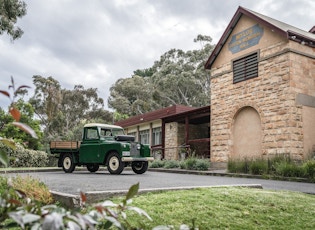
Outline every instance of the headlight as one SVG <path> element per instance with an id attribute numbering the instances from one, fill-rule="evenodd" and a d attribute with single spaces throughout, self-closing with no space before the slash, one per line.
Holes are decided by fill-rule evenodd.
<path id="1" fill-rule="evenodd" d="M 141 145 L 139 144 L 137 144 L 136 148 L 137 146 L 137 150 L 140 150 L 141 149 Z"/>

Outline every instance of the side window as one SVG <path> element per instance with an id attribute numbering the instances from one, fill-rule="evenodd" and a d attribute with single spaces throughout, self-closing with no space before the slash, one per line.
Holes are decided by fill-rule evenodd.
<path id="1" fill-rule="evenodd" d="M 96 139 L 100 138 L 98 136 L 97 129 L 93 127 L 94 128 L 88 128 L 86 131 L 86 139 Z"/>
<path id="2" fill-rule="evenodd" d="M 112 136 L 112 134 L 111 130 L 107 129 L 101 129 L 100 135 L 102 136 L 100 137 L 111 136 Z"/>
<path id="3" fill-rule="evenodd" d="M 254 53 L 254 54 L 249 55 L 240 59 L 233 61 L 233 83 L 237 83 L 243 81 L 253 78 L 258 77 L 258 53 Z"/>

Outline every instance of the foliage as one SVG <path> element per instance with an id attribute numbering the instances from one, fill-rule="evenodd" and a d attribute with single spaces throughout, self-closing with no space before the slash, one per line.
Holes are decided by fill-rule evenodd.
<path id="1" fill-rule="evenodd" d="M 166 162 L 165 160 L 154 160 L 154 161 L 150 163 L 150 168 L 163 168 Z"/>
<path id="2" fill-rule="evenodd" d="M 256 159 L 252 161 L 249 166 L 249 172 L 254 175 L 260 175 L 267 174 L 268 172 L 268 162 L 262 159 Z"/>
<path id="3" fill-rule="evenodd" d="M 248 161 L 247 159 L 241 160 L 239 160 L 229 159 L 227 168 L 230 173 L 249 173 L 249 168 Z"/>
<path id="4" fill-rule="evenodd" d="M 149 111 L 159 108 L 152 99 L 152 92 L 153 90 L 148 78 L 142 77 L 135 75 L 131 78 L 121 79 L 117 80 L 115 84 L 110 89 L 110 96 L 108 100 L 108 103 L 110 107 L 115 109 L 119 114 L 126 116 L 133 116 L 138 114 L 142 114 Z"/>
<path id="5" fill-rule="evenodd" d="M 31 97 L 30 102 L 33 107 L 36 114 L 39 118 L 44 129 L 45 137 L 46 137 L 45 142 L 46 143 L 53 139 L 60 139 L 67 140 L 81 138 L 80 131 L 84 123 L 91 121 L 101 121 L 107 123 L 112 121 L 112 114 L 109 112 L 103 109 L 104 104 L 103 99 L 98 97 L 97 88 L 90 88 L 86 89 L 81 85 L 75 85 L 73 90 L 63 89 L 58 81 L 51 76 L 47 78 L 37 75 L 33 77 L 33 82 L 35 86 L 35 94 Z"/>
<path id="6" fill-rule="evenodd" d="M 32 128 L 25 124 L 21 122 L 20 121 L 21 115 L 20 111 L 16 108 L 15 102 L 15 98 L 20 95 L 25 93 L 25 88 L 29 88 L 30 87 L 25 85 L 19 86 L 16 90 L 15 85 L 15 83 L 13 77 L 11 77 L 11 85 L 9 85 L 9 90 L 10 88 L 13 92 L 12 96 L 9 92 L 4 90 L 0 90 L 0 94 L 4 95 L 10 99 L 11 100 L 11 104 L 9 108 L 9 111 L 11 115 L 15 121 L 11 122 L 9 121 L 5 121 L 1 124 L 1 128 L 8 124 L 6 123 L 8 122 L 13 125 L 17 127 L 25 132 L 29 134 L 34 138 L 35 138 L 36 140 L 37 136 L 35 132 Z M 6 152 L 2 150 L 0 150 L 0 163 L 4 165 L 5 167 L 9 164 L 8 163 L 9 160 Z M 0 143 L 2 143 L 7 146 L 13 148 L 15 148 L 15 143 L 7 139 L 0 137 Z"/>
<path id="7" fill-rule="evenodd" d="M 2 34 L 5 32 L 14 40 L 19 38 L 23 35 L 23 30 L 20 28 L 15 26 L 16 22 L 17 24 L 17 19 L 22 17 L 26 14 L 27 10 L 26 9 L 26 5 L 23 1 L 17 0 L 0 0 L 0 34 Z"/>
<path id="8" fill-rule="evenodd" d="M 27 197 L 33 200 L 39 201 L 40 203 L 47 204 L 51 204 L 53 203 L 53 199 L 51 194 L 47 186 L 42 182 L 28 175 L 29 176 L 18 176 L 11 178 L 11 186 L 15 189 L 21 191 L 23 191 Z"/>
<path id="9" fill-rule="evenodd" d="M 7 198 L 5 199 L 1 198 L 2 215 L 10 218 L 14 222 L 10 222 L 9 226 L 5 226 L 3 227 L 18 226 L 23 229 L 27 228 L 28 229 L 108 229 L 113 226 L 119 229 L 131 229 L 131 225 L 127 216 L 127 213 L 134 212 L 141 216 L 145 216 L 147 219 L 151 220 L 150 216 L 143 210 L 137 207 L 131 206 L 132 198 L 138 193 L 139 187 L 139 183 L 131 186 L 126 196 L 121 203 L 117 204 L 111 201 L 107 201 L 99 203 L 93 206 L 93 208 L 85 214 L 82 214 L 82 212 L 70 211 L 56 205 L 47 205 L 43 206 L 39 203 L 31 199 L 27 198 L 26 194 L 23 193 L 24 202 L 17 200 L 11 200 Z M 82 192 L 81 197 L 82 208 L 85 208 L 86 197 Z"/>
<path id="10" fill-rule="evenodd" d="M 20 116 L 20 122 L 27 124 L 32 129 L 33 129 L 37 137 L 38 138 L 34 138 L 23 131 L 16 126 L 11 123 L 14 122 L 14 118 L 9 114 L 7 114 L 4 110 L 0 108 L 0 118 L 3 124 L 2 129 L 0 129 L 0 136 L 5 137 L 9 139 L 14 139 L 14 141 L 23 144 L 28 148 L 37 150 L 41 148 L 41 143 L 42 133 L 40 129 L 39 121 L 33 119 L 34 113 L 33 109 L 30 104 L 25 102 L 20 98 L 15 104 L 16 108 L 20 111 L 21 115 Z"/>
<path id="11" fill-rule="evenodd" d="M 168 169 L 173 168 L 179 168 L 180 163 L 178 162 L 180 161 L 172 160 L 167 160 L 166 162 L 165 160 L 164 168 Z"/>
<path id="12" fill-rule="evenodd" d="M 274 157 L 266 160 L 260 159 L 248 160 L 250 159 L 238 160 L 234 160 L 230 159 L 228 163 L 228 171 L 231 173 L 248 173 L 256 175 L 266 175 L 286 177 L 296 177 L 307 178 L 311 181 L 315 180 L 315 160 L 306 160 L 303 164 L 296 162 L 292 161 L 288 155 L 278 155 Z"/>
<path id="13" fill-rule="evenodd" d="M 305 176 L 312 179 L 314 182 L 315 180 L 315 160 L 310 160 L 306 162 L 303 165 L 303 167 L 305 171 Z"/>
<path id="14" fill-rule="evenodd" d="M 164 168 L 168 169 L 173 168 L 178 168 L 190 170 L 197 170 L 204 171 L 208 170 L 210 166 L 210 162 L 209 159 L 201 159 L 194 157 L 190 157 L 186 159 L 181 161 L 173 160 L 154 160 L 150 165 L 151 168 Z"/>
<path id="15" fill-rule="evenodd" d="M 208 36 L 198 35 L 194 42 L 198 42 L 202 45 L 200 50 L 194 50 L 185 52 L 179 49 L 172 49 L 162 55 L 158 61 L 155 61 L 152 67 L 141 70 L 136 70 L 131 78 L 120 79 L 111 87 L 108 102 L 109 107 L 115 109 L 118 113 L 132 116 L 148 112 L 171 105 L 180 104 L 197 107 L 209 104 L 210 80 L 209 74 L 204 68 L 205 63 L 214 46 L 211 45 L 212 39 Z"/>
<path id="16" fill-rule="evenodd" d="M 193 156 L 186 159 L 182 162 L 180 166 L 182 169 L 193 170 L 197 170 L 204 171 L 208 170 L 210 166 L 210 163 L 209 159 L 200 159 Z"/>
<path id="17" fill-rule="evenodd" d="M 56 160 L 53 155 L 42 151 L 26 149 L 20 144 L 15 142 L 14 146 L 9 146 L 6 144 L 0 142 L 0 151 L 4 152 L 8 157 L 8 166 L 13 167 L 40 167 L 55 166 L 57 165 Z"/>

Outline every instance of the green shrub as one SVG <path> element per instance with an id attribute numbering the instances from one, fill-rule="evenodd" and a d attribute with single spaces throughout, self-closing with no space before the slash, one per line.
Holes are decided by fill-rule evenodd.
<path id="1" fill-rule="evenodd" d="M 195 165 L 196 165 L 197 158 L 193 157 L 190 157 L 185 160 L 183 165 L 184 169 L 193 170 L 195 169 Z"/>
<path id="2" fill-rule="evenodd" d="M 164 168 L 168 169 L 171 168 L 179 168 L 180 164 L 179 161 L 173 160 L 167 160 L 166 162 L 165 160 Z"/>
<path id="3" fill-rule="evenodd" d="M 228 161 L 228 171 L 231 173 L 249 173 L 249 165 L 247 160 L 246 159 L 244 160 L 234 160 L 232 159 Z"/>
<path id="4" fill-rule="evenodd" d="M 195 166 L 195 169 L 198 170 L 203 171 L 207 171 L 209 169 L 210 165 L 210 161 L 206 159 L 197 159 Z"/>
<path id="5" fill-rule="evenodd" d="M 305 176 L 311 179 L 315 179 L 315 160 L 310 160 L 306 162 L 303 165 L 303 167 L 305 171 Z"/>
<path id="6" fill-rule="evenodd" d="M 260 159 L 256 159 L 258 160 L 254 160 L 250 162 L 249 163 L 249 172 L 254 175 L 260 175 L 267 174 L 268 172 L 268 164 L 266 160 Z"/>
<path id="7" fill-rule="evenodd" d="M 305 175 L 305 168 L 302 167 L 292 162 L 283 161 L 275 165 L 275 171 L 276 175 L 287 177 L 304 177 Z"/>
<path id="8" fill-rule="evenodd" d="M 17 149 L 13 149 L 8 146 L 7 146 L 0 142 L 0 149 L 6 153 L 9 157 L 9 167 L 42 167 L 53 166 L 57 166 L 57 159 L 51 154 L 48 155 L 46 152 L 27 149 L 24 148 L 21 144 L 17 143 L 15 144 Z M 55 165 L 50 165 L 50 164 L 54 164 Z"/>
<path id="9" fill-rule="evenodd" d="M 160 160 L 155 160 L 151 163 L 150 164 L 150 168 L 163 168 L 165 164 L 166 161 Z"/>
<path id="10" fill-rule="evenodd" d="M 180 168 L 190 170 L 196 170 L 205 171 L 209 169 L 210 165 L 210 161 L 207 159 L 199 159 L 195 157 L 190 157 L 180 163 Z"/>

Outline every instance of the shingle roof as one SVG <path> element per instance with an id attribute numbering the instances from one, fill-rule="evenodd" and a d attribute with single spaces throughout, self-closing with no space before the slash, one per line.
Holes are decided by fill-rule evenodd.
<path id="1" fill-rule="evenodd" d="M 225 31 L 219 41 L 215 48 L 211 54 L 205 65 L 205 69 L 210 69 L 216 58 L 219 54 L 222 48 L 238 22 L 242 15 L 245 15 L 257 21 L 261 24 L 269 28 L 275 32 L 286 38 L 300 43 L 303 42 L 303 44 L 311 47 L 315 47 L 315 34 L 311 33 L 312 30 L 309 32 L 300 29 L 290 25 L 269 17 L 248 9 L 244 8 L 240 6 L 237 10 Z"/>

